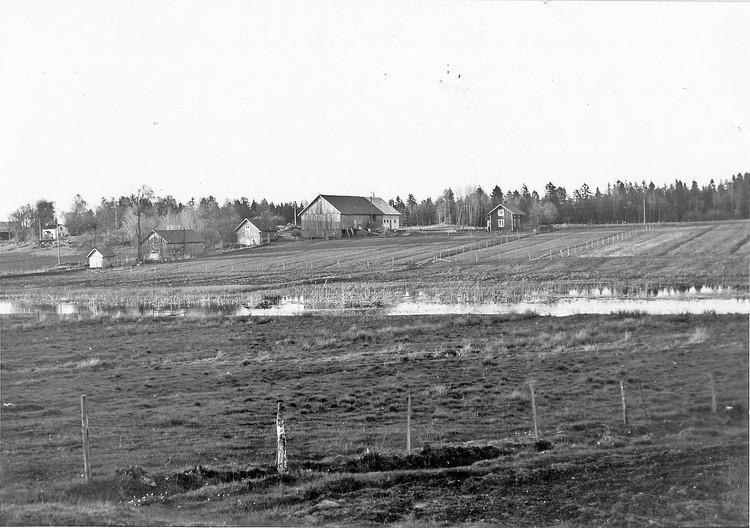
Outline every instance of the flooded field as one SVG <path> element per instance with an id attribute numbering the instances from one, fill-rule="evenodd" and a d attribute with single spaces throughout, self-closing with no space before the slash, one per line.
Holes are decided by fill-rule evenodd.
<path id="1" fill-rule="evenodd" d="M 730 288 L 714 287 L 691 288 L 683 291 L 668 289 L 655 290 L 647 295 L 622 296 L 606 287 L 583 290 L 570 290 L 567 295 L 545 296 L 536 294 L 515 302 L 473 302 L 469 299 L 446 302 L 421 292 L 392 293 L 390 302 L 377 301 L 370 304 L 353 304 L 349 302 L 299 296 L 281 296 L 248 298 L 247 302 L 222 304 L 215 303 L 173 304 L 160 303 L 106 304 L 68 302 L 52 303 L 26 303 L 18 301 L 0 302 L 0 314 L 29 314 L 38 318 L 52 316 L 87 318 L 104 317 L 187 317 L 220 316 L 296 316 L 306 314 L 358 315 L 364 313 L 376 313 L 388 315 L 501 314 L 533 313 L 544 316 L 563 317 L 580 314 L 603 315 L 625 312 L 639 312 L 651 315 L 696 314 L 711 312 L 718 314 L 750 314 L 750 299 L 739 295 Z"/>

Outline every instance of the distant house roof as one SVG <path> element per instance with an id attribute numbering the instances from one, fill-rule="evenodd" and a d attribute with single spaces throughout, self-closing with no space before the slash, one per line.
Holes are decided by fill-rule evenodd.
<path id="1" fill-rule="evenodd" d="M 160 229 L 154 229 L 145 238 L 144 240 L 148 239 L 153 233 L 155 233 L 167 242 L 171 244 L 192 243 L 205 243 L 205 241 L 201 235 L 192 229 L 178 229 L 174 230 Z"/>
<path id="2" fill-rule="evenodd" d="M 384 213 L 367 198 L 359 196 L 324 195 L 320 194 L 306 207 L 298 214 L 302 215 L 318 198 L 322 198 L 327 201 L 342 214 L 355 215 L 381 215 Z"/>
<path id="3" fill-rule="evenodd" d="M 386 215 L 400 215 L 401 213 L 387 202 L 381 198 L 375 197 L 371 199 L 372 203 Z"/>
<path id="4" fill-rule="evenodd" d="M 524 215 L 525 217 L 525 213 L 516 207 L 508 204 L 498 204 L 498 205 L 489 211 L 486 215 L 487 216 L 488 216 L 493 212 L 499 208 L 501 207 L 509 211 L 510 213 L 518 215 Z"/>
<path id="5" fill-rule="evenodd" d="M 245 223 L 250 223 L 263 232 L 274 232 L 278 231 L 277 226 L 268 220 L 264 218 L 260 218 L 243 219 L 240 223 L 234 230 L 235 231 L 239 230 Z"/>
<path id="6" fill-rule="evenodd" d="M 96 252 L 100 253 L 104 257 L 111 258 L 116 256 L 114 252 L 111 248 L 107 247 L 96 247 L 91 250 L 87 256 L 89 258 Z"/>

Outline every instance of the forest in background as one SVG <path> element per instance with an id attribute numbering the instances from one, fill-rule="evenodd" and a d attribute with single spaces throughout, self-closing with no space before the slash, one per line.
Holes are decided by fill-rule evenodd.
<path id="1" fill-rule="evenodd" d="M 695 180 L 689 185 L 679 180 L 660 187 L 653 184 L 616 181 L 605 189 L 591 189 L 586 183 L 571 192 L 550 182 L 545 187 L 543 195 L 529 190 L 525 184 L 518 189 L 505 191 L 497 184 L 489 193 L 480 186 L 469 186 L 455 190 L 447 187 L 435 201 L 430 197 L 420 201 L 413 195 L 390 197 L 389 203 L 402 213 L 401 226 L 426 226 L 440 223 L 484 227 L 486 213 L 501 202 L 515 207 L 527 214 L 527 227 L 534 228 L 544 224 L 595 224 L 745 219 L 750 217 L 750 173 L 746 172 L 717 183 L 713 179 L 701 188 Z M 180 202 L 170 195 L 158 196 L 147 186 L 141 186 L 136 193 L 116 198 L 101 198 L 99 204 L 90 205 L 80 195 L 76 195 L 70 207 L 59 214 L 54 203 L 44 199 L 19 207 L 8 219 L 9 228 L 17 242 L 40 240 L 42 228 L 54 227 L 58 219 L 63 220 L 71 236 L 93 231 L 109 243 L 110 240 L 134 245 L 153 229 L 195 229 L 213 246 L 229 246 L 236 243 L 234 229 L 243 218 L 264 218 L 278 225 L 294 224 L 298 213 L 308 202 L 295 201 L 276 204 L 265 199 L 258 201 L 246 197 L 220 202 L 212 196 Z"/>

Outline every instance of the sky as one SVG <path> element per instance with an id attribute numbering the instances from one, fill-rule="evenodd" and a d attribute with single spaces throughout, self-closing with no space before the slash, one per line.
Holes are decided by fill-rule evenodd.
<path id="1" fill-rule="evenodd" d="M 59 212 L 68 208 L 77 192 L 93 206 L 103 197 L 134 193 L 142 184 L 182 201 L 201 197 L 267 199 L 274 202 L 311 200 L 319 193 L 435 198 L 448 186 L 460 194 L 471 187 L 519 189 L 523 182 L 542 193 L 547 181 L 572 191 L 586 182 L 593 189 L 618 180 L 655 182 L 723 180 L 750 167 L 750 3 L 423 1 L 389 2 L 323 1 L 49 1 L 5 0 L 0 3 L 0 220 L 22 205 L 42 198 L 54 201 Z"/>

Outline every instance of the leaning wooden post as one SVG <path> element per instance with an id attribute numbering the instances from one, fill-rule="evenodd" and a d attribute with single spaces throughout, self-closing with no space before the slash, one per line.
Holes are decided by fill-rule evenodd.
<path id="1" fill-rule="evenodd" d="M 411 452 L 411 430 L 410 432 L 411 426 L 411 397 L 410 392 L 407 395 L 407 416 L 406 439 L 406 453 L 408 456 Z"/>
<path id="2" fill-rule="evenodd" d="M 87 483 L 91 482 L 90 448 L 89 443 L 88 417 L 87 410 L 87 395 L 81 395 L 81 427 L 83 448 L 84 460 L 84 476 Z"/>
<path id="3" fill-rule="evenodd" d="M 714 379 L 713 374 L 709 374 L 709 383 L 711 395 L 711 411 L 714 415 L 717 411 L 717 402 L 715 388 L 715 383 Z"/>
<path id="4" fill-rule="evenodd" d="M 628 424 L 628 417 L 626 400 L 623 381 L 621 379 L 620 385 L 621 391 L 622 413 L 623 420 L 623 424 L 626 425 Z"/>
<path id="5" fill-rule="evenodd" d="M 535 396 L 533 384 L 533 381 L 529 381 L 529 383 L 531 398 L 533 416 L 534 434 L 535 440 L 539 441 L 537 411 L 535 401 Z"/>
<path id="6" fill-rule="evenodd" d="M 278 473 L 282 474 L 286 473 L 288 468 L 287 461 L 286 438 L 285 425 L 283 415 L 283 410 L 282 403 L 280 400 L 277 404 L 277 415 L 276 419 L 277 439 L 277 459 L 276 464 Z"/>

